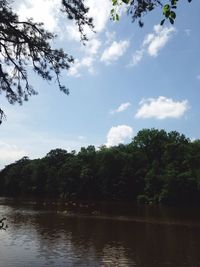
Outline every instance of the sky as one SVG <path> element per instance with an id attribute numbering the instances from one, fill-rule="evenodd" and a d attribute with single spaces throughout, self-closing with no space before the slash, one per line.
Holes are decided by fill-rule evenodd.
<path id="1" fill-rule="evenodd" d="M 85 0 L 90 9 L 88 14 L 94 18 L 95 34 L 86 27 L 85 32 L 89 39 L 85 46 L 80 42 L 80 37 L 77 27 L 63 15 L 59 12 L 60 0 L 21 0 L 13 2 L 15 9 L 21 19 L 32 17 L 36 21 L 44 22 L 46 28 L 51 31 L 57 33 L 58 37 L 53 42 L 53 46 L 62 48 L 76 59 L 69 71 L 63 71 L 61 80 L 70 90 L 70 96 L 61 93 L 55 81 L 50 82 L 44 81 L 33 73 L 29 76 L 30 82 L 39 94 L 32 97 L 22 105 L 10 105 L 2 93 L 0 97 L 0 104 L 7 117 L 0 127 L 0 168 L 21 158 L 26 155 L 32 159 L 44 157 L 51 149 L 60 148 L 70 151 L 91 145 L 98 147 L 105 145 L 109 147 L 122 143 L 128 143 L 141 130 L 145 128 L 165 129 L 167 131 L 177 131 L 184 134 L 192 140 L 200 138 L 200 33 L 199 29 L 200 21 L 199 13 L 200 7 L 200 1 L 193 1 L 189 5 L 186 1 L 181 1 L 177 10 L 177 18 L 175 24 L 165 23 L 162 28 L 159 24 L 163 17 L 160 9 L 147 14 L 144 18 L 144 27 L 140 28 L 136 22 L 132 23 L 130 18 L 125 11 L 120 14 L 120 22 L 114 22 L 110 20 L 111 0 Z"/>

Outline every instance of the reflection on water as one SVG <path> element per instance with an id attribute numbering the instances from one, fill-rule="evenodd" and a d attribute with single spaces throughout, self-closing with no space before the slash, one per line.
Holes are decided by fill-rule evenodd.
<path id="1" fill-rule="evenodd" d="M 43 202 L 39 203 L 35 202 L 19 202 L 2 199 L 0 202 L 0 215 L 6 216 L 10 228 L 5 232 L 0 232 L 0 266 L 5 267 L 21 267 L 25 266 L 38 267 L 50 266 L 69 267 L 129 267 L 133 266 L 144 267 L 155 267 L 170 266 L 177 267 L 181 266 L 196 267 L 200 266 L 200 226 L 199 213 L 194 210 L 183 211 L 176 209 L 166 209 L 157 207 L 122 205 L 103 203 L 105 204 L 93 205 L 62 204 Z"/>

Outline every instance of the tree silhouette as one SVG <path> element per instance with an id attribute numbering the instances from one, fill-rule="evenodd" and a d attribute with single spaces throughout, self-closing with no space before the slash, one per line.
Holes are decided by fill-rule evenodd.
<path id="1" fill-rule="evenodd" d="M 34 88 L 30 85 L 28 73 L 31 68 L 37 75 L 38 75 L 45 80 L 50 81 L 55 77 L 60 90 L 68 95 L 69 91 L 67 87 L 60 82 L 60 72 L 64 69 L 68 69 L 73 61 L 73 57 L 64 52 L 63 49 L 54 49 L 51 44 L 51 41 L 57 36 L 45 29 L 43 23 L 34 22 L 31 18 L 24 21 L 20 21 L 18 15 L 14 13 L 7 0 L 1 0 L 0 3 L 0 93 L 4 92 L 5 95 L 10 104 L 18 103 L 21 104 L 29 99 L 28 97 L 37 93 Z M 83 42 L 88 39 L 84 33 L 84 26 L 87 25 L 92 29 L 93 25 L 92 19 L 87 16 L 88 10 L 84 4 L 84 0 L 62 0 L 62 7 L 61 12 L 66 13 L 68 19 L 75 21 L 80 33 L 80 38 Z M 2 109 L 0 107 L 0 124 L 5 115 Z"/>
<path id="2" fill-rule="evenodd" d="M 107 147 L 103 146 L 96 151 L 95 146 L 82 147 L 78 153 L 74 151 L 68 152 L 63 149 L 56 149 L 52 150 L 44 157 L 40 159 L 31 160 L 25 157 L 7 166 L 0 171 L 0 196 L 6 197 L 27 196 L 48 198 L 50 197 L 78 201 L 114 200 L 147 203 L 158 203 L 172 205 L 194 205 L 198 206 L 200 199 L 200 140 L 192 141 L 184 136 L 184 135 L 174 131 L 168 133 L 164 130 L 153 129 L 140 130 L 130 144 L 125 145 L 121 144 L 113 147 Z"/>

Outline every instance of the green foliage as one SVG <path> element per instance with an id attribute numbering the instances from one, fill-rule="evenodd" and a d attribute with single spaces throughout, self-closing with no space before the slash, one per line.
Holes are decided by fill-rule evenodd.
<path id="1" fill-rule="evenodd" d="M 149 198 L 145 195 L 138 195 L 137 200 L 138 204 L 148 204 L 149 202 Z"/>
<path id="2" fill-rule="evenodd" d="M 97 151 L 94 146 L 82 147 L 78 153 L 74 151 L 68 152 L 62 149 L 56 149 L 52 150 L 42 159 L 31 160 L 25 157 L 5 167 L 0 173 L 0 195 L 5 196 L 35 196 L 46 197 L 50 196 L 67 199 L 78 200 L 122 200 L 137 201 L 140 203 L 163 203 L 172 205 L 177 204 L 191 205 L 194 204 L 198 205 L 200 198 L 200 140 L 192 142 L 183 135 L 175 131 L 167 133 L 166 131 L 154 129 L 143 129 L 135 136 L 130 144 L 126 145 L 120 145 L 108 148 L 103 146 Z"/>
<path id="3" fill-rule="evenodd" d="M 141 27 L 142 27 L 144 23 L 143 23 L 141 18 L 147 13 L 148 13 L 158 7 L 162 8 L 163 17 L 165 17 L 161 20 L 160 24 L 163 25 L 167 19 L 172 24 L 174 24 L 176 17 L 176 13 L 175 11 L 180 1 L 176 0 L 112 0 L 112 3 L 113 7 L 111 10 L 111 19 L 118 21 L 119 19 L 119 10 L 122 5 L 126 5 L 128 14 L 131 15 L 132 21 L 138 20 L 140 28 Z M 189 3 L 193 1 L 191 0 L 187 0 Z"/>

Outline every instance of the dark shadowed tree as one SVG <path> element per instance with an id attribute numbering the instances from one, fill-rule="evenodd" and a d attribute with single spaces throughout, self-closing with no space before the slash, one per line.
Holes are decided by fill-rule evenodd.
<path id="1" fill-rule="evenodd" d="M 200 141 L 198 140 L 192 142 L 183 135 L 173 131 L 168 133 L 163 130 L 151 129 L 145 129 L 138 132 L 131 143 L 127 145 L 120 145 L 108 148 L 104 146 L 97 150 L 92 145 L 81 149 L 79 153 L 71 152 L 61 149 L 56 149 L 52 150 L 42 159 L 31 160 L 26 157 L 7 166 L 0 173 L 0 196 L 34 196 L 47 197 L 52 196 L 72 200 L 121 200 L 136 201 L 148 203 L 152 202 L 154 203 L 198 205 L 200 198 Z"/>

